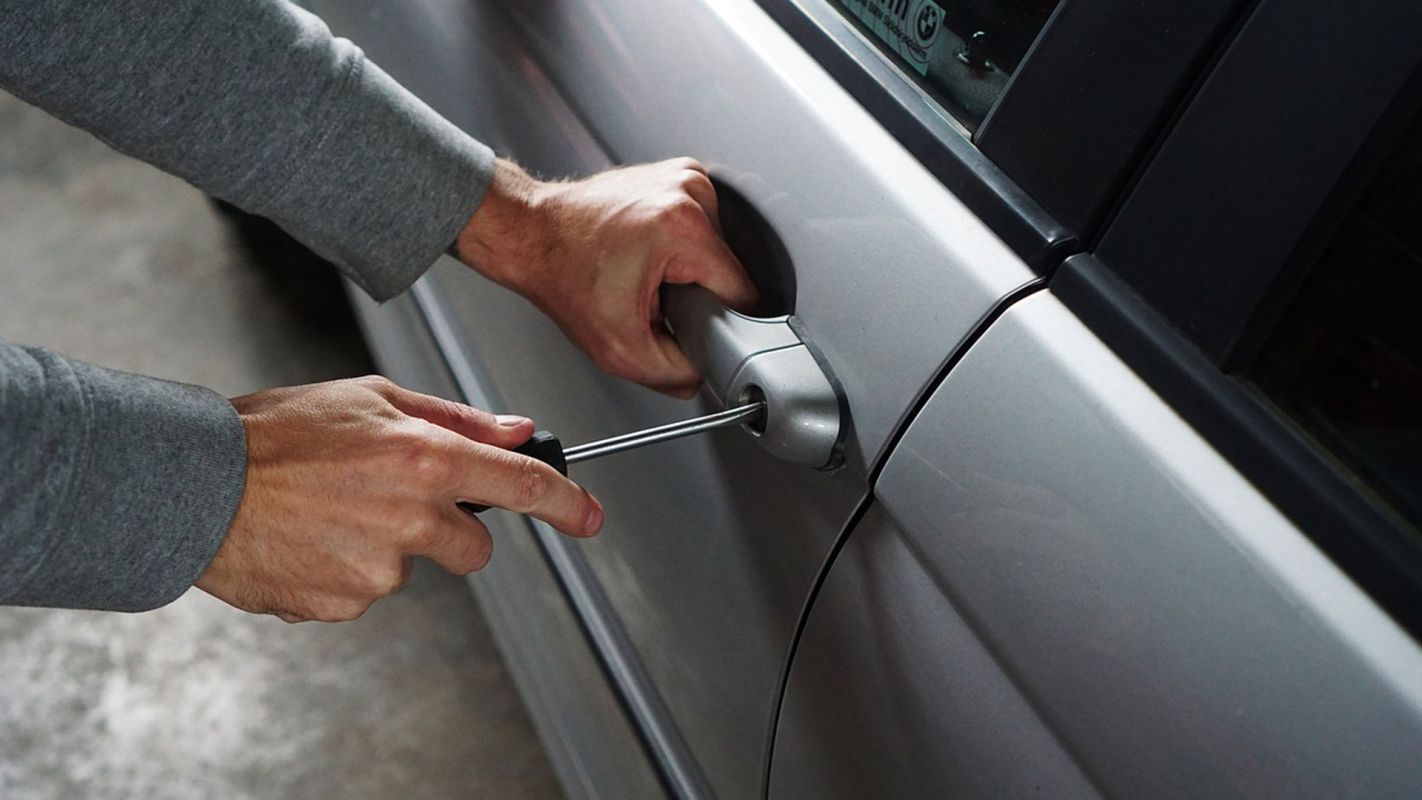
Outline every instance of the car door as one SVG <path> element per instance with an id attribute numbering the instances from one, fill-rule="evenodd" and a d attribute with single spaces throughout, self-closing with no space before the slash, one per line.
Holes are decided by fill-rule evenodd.
<path id="1" fill-rule="evenodd" d="M 791 636 L 815 575 L 864 494 L 868 466 L 940 364 L 1000 299 L 1035 279 L 1031 270 L 911 157 L 754 4 L 629 3 L 425 4 L 409 11 L 441 22 L 417 31 L 419 54 L 382 53 L 380 37 L 352 30 L 379 62 L 495 146 L 544 175 L 585 174 L 619 163 L 693 153 L 761 220 L 795 279 L 789 311 L 842 387 L 850 412 L 844 467 L 828 473 L 780 461 L 738 430 L 578 466 L 573 474 L 604 501 L 610 524 L 596 541 L 576 545 L 546 537 L 598 636 L 611 678 L 630 701 L 672 791 L 742 797 L 760 793 L 770 724 Z M 575 442 L 706 412 L 712 404 L 676 402 L 601 374 L 532 308 L 457 266 L 438 267 L 439 302 L 487 392 Z M 467 25 L 468 14 L 493 16 L 511 13 L 510 36 L 458 43 L 476 60 L 456 77 L 401 68 Z M 522 520 L 500 520 L 499 540 L 529 535 Z M 448 79 L 465 89 L 457 99 L 434 85 Z"/>
<path id="2" fill-rule="evenodd" d="M 771 719 L 789 643 L 810 584 L 866 489 L 866 470 L 936 369 L 1000 299 L 1035 279 L 1032 271 L 827 76 L 771 19 L 751 3 L 546 3 L 505 6 L 493 3 L 413 4 L 397 12 L 384 3 L 365 12 L 316 6 L 409 85 L 495 146 L 545 175 L 584 174 L 618 163 L 693 153 L 772 230 L 794 279 L 793 316 L 843 388 L 850 411 L 845 467 L 828 473 L 781 462 L 739 431 L 729 431 L 580 467 L 574 474 L 603 500 L 611 523 L 599 540 L 577 546 L 546 536 L 569 582 L 583 587 L 584 619 L 604 636 L 604 665 L 629 701 L 672 790 L 747 797 L 760 792 Z M 533 309 L 459 267 L 438 268 L 438 301 L 490 395 L 576 442 L 707 411 L 707 402 L 680 403 L 605 377 Z M 503 36 L 464 37 L 507 11 L 513 17 Z M 529 535 L 522 520 L 500 520 L 500 540 Z"/>
<path id="3" fill-rule="evenodd" d="M 1114 195 L 1233 9 L 1223 1 L 1164 12 L 1132 38 L 1116 41 L 1120 19 L 1141 21 L 1131 4 L 972 4 L 681 0 L 543 0 L 521 3 L 410 0 L 396 3 L 310 3 L 393 74 L 458 124 L 543 175 L 577 175 L 622 163 L 691 154 L 708 164 L 721 189 L 728 237 L 843 398 L 843 466 L 829 472 L 783 461 L 734 430 L 577 467 L 576 476 L 603 499 L 610 523 L 599 540 L 571 545 L 537 524 L 490 513 L 500 553 L 474 584 L 489 611 L 570 792 L 612 796 L 640 795 L 647 783 L 603 769 L 595 756 L 627 737 L 596 724 L 558 667 L 570 623 L 586 641 L 664 790 L 680 796 L 761 794 L 787 657 L 809 598 L 837 544 L 863 513 L 870 483 L 908 419 L 965 344 L 1098 226 Z M 361 306 L 374 338 L 424 337 L 444 361 L 430 380 L 471 401 L 529 413 L 572 443 L 707 411 L 717 402 L 678 403 L 601 375 L 526 303 L 448 262 L 386 310 Z M 566 606 L 561 629 L 547 612 L 550 591 Z M 1098 108 L 1109 101 L 1120 109 L 1106 125 Z"/>
<path id="4" fill-rule="evenodd" d="M 1380 2 L 1308 8 L 1268 0 L 1249 9 L 1183 105 L 1091 252 L 1072 256 L 1054 273 L 1048 290 L 1016 302 L 966 351 L 912 422 L 874 485 L 874 499 L 831 567 L 795 652 L 772 762 L 771 797 L 1093 797 L 1413 797 L 1422 791 L 1422 503 L 1421 341 L 1415 308 L 1422 298 L 1415 219 L 1422 148 L 1421 11 L 1413 4 Z M 1319 59 L 1343 41 L 1359 45 L 1347 58 Z"/>

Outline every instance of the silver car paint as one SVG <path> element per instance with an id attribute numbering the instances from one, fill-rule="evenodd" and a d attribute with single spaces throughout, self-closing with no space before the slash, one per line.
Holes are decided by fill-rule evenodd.
<path id="1" fill-rule="evenodd" d="M 1041 292 L 1014 305 L 967 354 L 925 406 L 886 465 L 875 492 L 928 580 L 880 576 L 862 602 L 914 607 L 937 603 L 955 608 L 1094 783 L 1108 795 L 1126 797 L 1416 797 L 1422 788 L 1422 650 L 1052 295 Z M 818 752 L 817 768 L 834 771 L 836 757 L 852 758 L 857 724 L 877 724 L 874 698 L 859 698 L 863 721 L 824 705 L 831 692 L 806 693 L 795 685 L 841 665 L 796 659 L 784 729 L 813 741 L 780 742 L 787 752 Z M 836 643 L 806 650 L 834 660 L 838 649 L 876 646 L 868 631 L 830 627 Z M 922 692 L 891 700 L 952 713 L 952 693 Z M 895 674 L 917 667 L 893 660 L 898 641 L 890 632 L 883 668 Z M 945 617 L 940 629 L 922 636 L 954 636 L 954 620 Z M 922 601 L 899 597 L 899 592 L 928 592 Z M 851 675 L 839 675 L 845 690 L 858 688 Z M 828 593 L 865 591 L 848 583 Z M 849 562 L 839 572 L 867 569 Z"/>
<path id="2" fill-rule="evenodd" d="M 377 61 L 456 122 L 544 174 L 587 174 L 618 160 L 642 160 L 692 153 L 748 198 L 774 226 L 795 263 L 798 319 L 843 384 L 850 408 L 849 468 L 829 475 L 778 462 L 737 430 L 581 466 L 574 475 L 604 499 L 610 523 L 583 551 L 685 739 L 718 793 L 731 798 L 759 794 L 776 692 L 793 628 L 815 574 L 865 488 L 863 472 L 940 365 L 1000 298 L 1033 279 L 1024 265 L 751 2 L 536 2 L 512 4 L 431 0 L 418 3 L 314 3 L 339 29 L 353 35 Z M 437 268 L 451 306 L 503 399 L 574 442 L 697 413 L 705 408 L 672 401 L 603 376 L 531 307 L 460 267 Z M 500 7 L 519 17 L 522 36 L 501 27 Z M 534 680 L 564 680 L 554 672 Z"/>
<path id="3" fill-rule="evenodd" d="M 866 513 L 839 554 L 818 597 L 796 653 L 774 749 L 770 794 L 775 800 L 849 798 L 954 798 L 958 800 L 1041 797 L 1094 798 L 1099 794 L 961 614 L 909 539 L 876 503 Z"/>

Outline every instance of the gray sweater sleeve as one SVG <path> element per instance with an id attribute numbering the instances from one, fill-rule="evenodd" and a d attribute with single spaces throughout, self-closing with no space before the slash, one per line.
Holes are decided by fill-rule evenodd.
<path id="1" fill-rule="evenodd" d="M 493 154 L 421 103 L 313 16 L 279 0 L 8 0 L 0 6 L 0 87 L 252 213 L 268 217 L 336 264 L 376 299 L 387 299 L 407 287 L 447 248 L 481 201 L 493 172 Z M 246 467 L 242 424 L 228 401 L 209 391 L 70 362 L 45 350 L 0 344 L 0 603 L 133 610 L 162 606 L 187 589 L 216 553 L 240 499 Z"/>
<path id="2" fill-rule="evenodd" d="M 309 247 L 334 262 L 378 301 L 404 290 L 446 249 L 481 201 L 493 172 L 493 152 L 435 113 L 368 60 L 350 41 L 333 37 L 320 19 L 281 0 L 6 0 L 0 7 L 0 87 L 100 137 L 117 149 L 150 162 L 247 211 L 272 219 Z"/>
<path id="3" fill-rule="evenodd" d="M 45 350 L 0 344 L 0 446 L 4 450 L 0 480 L 0 603 L 137 611 L 158 607 L 185 592 L 207 566 L 221 542 L 242 494 L 246 463 L 243 425 L 229 402 L 209 390 L 111 371 L 64 359 Z"/>

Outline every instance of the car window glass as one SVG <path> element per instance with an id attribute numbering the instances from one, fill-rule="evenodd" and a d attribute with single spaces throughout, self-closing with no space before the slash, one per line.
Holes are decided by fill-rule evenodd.
<path id="1" fill-rule="evenodd" d="M 1422 225 L 1422 120 L 1415 120 L 1350 213 L 1256 360 L 1248 376 L 1272 399 L 1412 520 L 1422 524 Z"/>
<path id="2" fill-rule="evenodd" d="M 1060 0 L 831 0 L 831 4 L 853 21 L 870 39 L 971 132 L 982 122 Z"/>

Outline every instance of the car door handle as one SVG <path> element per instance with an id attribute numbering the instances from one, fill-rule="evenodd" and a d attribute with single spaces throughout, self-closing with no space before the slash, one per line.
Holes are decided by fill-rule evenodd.
<path id="1" fill-rule="evenodd" d="M 789 316 L 762 318 L 746 316 L 726 307 L 708 291 L 695 285 L 670 285 L 663 288 L 662 311 L 676 340 L 702 375 L 708 390 L 725 406 L 764 400 L 765 414 L 744 426 L 764 448 L 781 459 L 819 469 L 834 469 L 842 463 L 847 407 L 830 371 L 796 331 Z"/>

